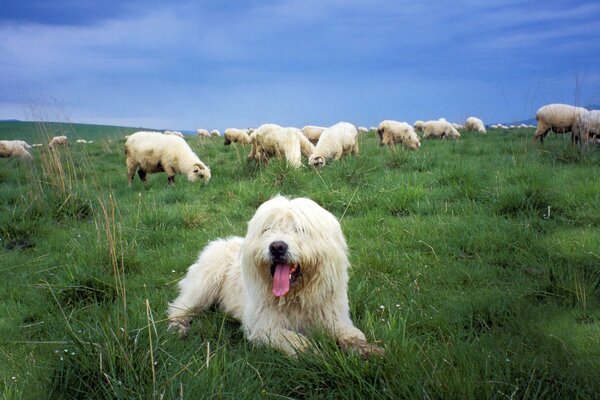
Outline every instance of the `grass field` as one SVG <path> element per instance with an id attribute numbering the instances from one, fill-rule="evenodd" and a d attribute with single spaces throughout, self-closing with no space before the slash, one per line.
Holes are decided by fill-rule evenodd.
<path id="1" fill-rule="evenodd" d="M 0 158 L 0 391 L 5 399 L 56 398 L 346 398 L 597 398 L 600 386 L 600 150 L 572 147 L 567 136 L 549 136 L 543 145 L 530 143 L 534 130 L 492 131 L 485 135 L 464 133 L 460 141 L 426 141 L 416 153 L 379 147 L 373 132 L 360 137 L 361 154 L 330 164 L 317 173 L 307 168 L 295 170 L 278 161 L 262 167 L 246 161 L 248 146 L 223 146 L 222 139 L 187 140 L 210 169 L 213 177 L 208 184 L 192 184 L 179 175 L 175 187 L 167 187 L 165 174 L 151 175 L 146 187 L 138 179 L 130 189 L 126 183 L 122 137 L 133 129 L 79 125 L 0 123 L 0 137 L 45 142 L 44 136 L 67 132 L 69 137 L 95 140 L 91 145 L 72 145 L 56 153 L 34 148 L 34 163 Z M 349 247 L 352 266 L 349 290 L 352 318 L 370 340 L 380 342 L 386 349 L 385 357 L 366 360 L 341 352 L 332 341 L 317 332 L 312 336 L 320 350 L 291 359 L 269 348 L 255 348 L 247 343 L 236 321 L 214 309 L 194 319 L 190 336 L 184 340 L 166 331 L 165 310 L 176 294 L 176 283 L 209 239 L 243 234 L 257 206 L 277 193 L 311 198 L 340 218 Z"/>

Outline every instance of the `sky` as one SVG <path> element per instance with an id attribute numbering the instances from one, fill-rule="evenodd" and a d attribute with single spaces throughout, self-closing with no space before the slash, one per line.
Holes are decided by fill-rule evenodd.
<path id="1" fill-rule="evenodd" d="M 557 102 L 581 105 L 600 104 L 600 1 L 514 0 L 398 1 L 376 0 L 188 1 L 122 0 L 18 0 L 0 4 L 0 119 L 63 121 L 183 130 L 253 127 L 270 121 L 284 126 L 329 125 L 346 120 L 358 126 L 376 126 L 383 118 L 411 122 L 443 117 L 452 122 L 460 122 L 473 115 L 483 119 L 485 123 L 508 122 L 532 117 L 541 105 Z"/>

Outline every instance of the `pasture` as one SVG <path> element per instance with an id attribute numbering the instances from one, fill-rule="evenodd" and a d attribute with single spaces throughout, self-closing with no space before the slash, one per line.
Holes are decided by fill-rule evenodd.
<path id="1" fill-rule="evenodd" d="M 568 135 L 550 135 L 543 145 L 530 143 L 534 129 L 490 130 L 487 134 L 463 133 L 459 141 L 423 141 L 421 149 L 413 152 L 380 147 L 373 132 L 360 136 L 360 155 L 329 164 L 317 173 L 307 168 L 296 170 L 277 160 L 265 166 L 245 161 L 250 146 L 224 146 L 222 138 L 186 139 L 212 171 L 210 183 L 191 183 L 179 174 L 174 187 L 168 187 L 165 174 L 150 175 L 146 187 L 137 179 L 127 187 L 122 136 L 136 130 L 129 128 L 0 122 L 0 138 L 47 143 L 47 136 L 65 133 L 72 145 L 52 153 L 46 147 L 33 149 L 34 163 L 0 158 L 0 391 L 5 399 L 56 398 L 347 398 L 592 398 L 600 393 L 600 150 L 569 145 Z M 275 194 L 310 197 L 339 218 L 349 246 L 352 266 L 349 289 L 352 319 L 368 338 L 385 346 L 385 357 L 365 360 L 343 351 L 317 331 L 312 336 L 319 350 L 291 359 L 269 348 L 255 348 L 247 343 L 236 321 L 215 309 L 196 317 L 186 340 L 166 331 L 165 308 L 176 295 L 176 284 L 207 242 L 218 237 L 245 234 L 246 224 L 258 206 Z M 74 144 L 76 138 L 96 141 L 87 145 Z"/>

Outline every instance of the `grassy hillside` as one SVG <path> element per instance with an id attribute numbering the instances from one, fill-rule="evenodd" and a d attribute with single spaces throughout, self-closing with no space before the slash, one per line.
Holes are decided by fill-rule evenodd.
<path id="1" fill-rule="evenodd" d="M 20 121 L 0 121 L 0 140 L 9 140 L 18 139 L 27 140 L 30 144 L 35 143 L 48 143 L 48 139 L 58 135 L 66 135 L 74 143 L 77 139 L 94 140 L 113 138 L 118 138 L 142 129 L 143 128 L 132 128 L 113 126 L 81 124 L 58 122 L 42 122 Z"/>
<path id="2" fill-rule="evenodd" d="M 246 162 L 249 147 L 224 146 L 220 139 L 187 139 L 214 174 L 209 184 L 192 184 L 179 175 L 176 186 L 167 188 L 165 175 L 151 175 L 146 187 L 137 179 L 131 188 L 127 187 L 122 142 L 100 139 L 104 128 L 88 128 L 98 134 L 93 145 L 73 145 L 56 153 L 36 149 L 33 163 L 0 158 L 0 360 L 0 388 L 5 398 L 327 398 L 576 398 L 596 397 L 600 390 L 600 245 L 600 151 L 571 146 L 567 136 L 549 136 L 543 146 L 531 143 L 532 130 L 511 130 L 482 135 L 465 133 L 460 141 L 426 141 L 416 153 L 379 147 L 373 132 L 361 137 L 361 154 L 328 165 L 318 173 L 308 169 L 293 170 L 278 160 L 265 167 Z M 320 351 L 290 359 L 269 348 L 255 348 L 247 343 L 235 320 L 214 309 L 194 319 L 190 337 L 184 340 L 166 331 L 165 310 L 176 294 L 176 284 L 205 244 L 218 236 L 243 235 L 256 207 L 276 193 L 312 198 L 340 218 L 353 262 L 349 288 L 352 318 L 371 340 L 380 342 L 386 348 L 386 357 L 366 360 L 341 352 L 329 338 L 313 334 Z M 28 138 L 42 133 L 24 128 L 13 137 Z M 76 136 L 85 128 L 72 124 Z M 116 127 L 109 136 L 125 133 Z"/>

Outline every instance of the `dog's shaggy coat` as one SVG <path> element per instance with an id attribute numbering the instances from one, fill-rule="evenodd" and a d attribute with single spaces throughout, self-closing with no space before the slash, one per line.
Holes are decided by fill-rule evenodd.
<path id="1" fill-rule="evenodd" d="M 261 205 L 249 223 L 246 236 L 215 240 L 205 247 L 197 260 L 189 269 L 186 276 L 179 284 L 180 294 L 170 305 L 168 312 L 170 327 L 184 334 L 188 333 L 192 315 L 215 304 L 241 321 L 246 337 L 253 343 L 270 345 L 292 356 L 310 345 L 304 335 L 315 328 L 322 329 L 335 338 L 342 348 L 356 350 L 360 355 L 383 354 L 383 349 L 367 342 L 364 334 L 354 326 L 350 318 L 347 291 L 349 261 L 347 255 L 347 246 L 339 224 L 335 217 L 310 199 L 302 198 L 290 199 L 278 196 Z"/>

